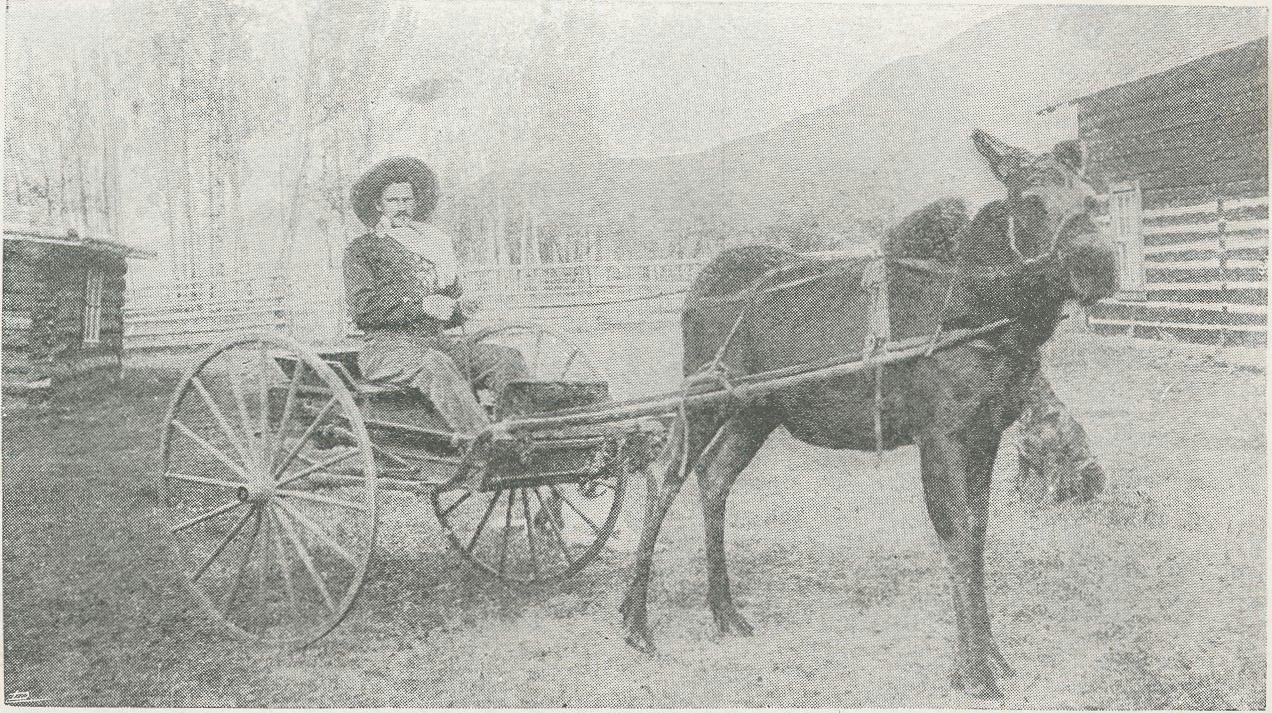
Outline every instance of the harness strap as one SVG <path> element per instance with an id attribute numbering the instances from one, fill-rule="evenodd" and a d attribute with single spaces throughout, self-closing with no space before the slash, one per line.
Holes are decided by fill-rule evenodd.
<path id="1" fill-rule="evenodd" d="M 891 337 L 891 321 L 889 301 L 889 280 L 886 260 L 880 258 L 866 267 L 862 281 L 869 295 L 869 308 L 867 331 L 863 352 L 864 359 L 870 364 L 874 382 L 873 399 L 873 424 L 875 444 L 875 463 L 877 468 L 881 463 L 883 448 L 882 419 L 882 384 L 883 366 L 876 361 L 885 354 Z"/>

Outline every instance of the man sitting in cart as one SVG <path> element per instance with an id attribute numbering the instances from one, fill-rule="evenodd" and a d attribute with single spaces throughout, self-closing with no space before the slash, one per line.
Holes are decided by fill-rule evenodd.
<path id="1" fill-rule="evenodd" d="M 470 301 L 462 303 L 455 251 L 451 238 L 426 221 L 438 202 L 439 188 L 436 176 L 426 164 L 412 157 L 395 157 L 380 162 L 355 183 L 350 194 L 353 211 L 370 231 L 350 242 L 343 257 L 347 303 L 354 323 L 365 334 L 358 361 L 363 376 L 371 382 L 411 386 L 426 395 L 450 428 L 459 433 L 475 434 L 490 424 L 488 415 L 474 394 L 473 386 L 499 393 L 511 382 L 529 376 L 523 356 L 516 349 L 494 344 L 476 344 L 449 335 L 443 330 L 460 325 L 474 308 Z"/>

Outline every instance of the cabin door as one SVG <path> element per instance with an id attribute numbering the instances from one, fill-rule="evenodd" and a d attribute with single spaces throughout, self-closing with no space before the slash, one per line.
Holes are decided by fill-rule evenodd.
<path id="1" fill-rule="evenodd" d="M 1121 290 L 1121 297 L 1132 299 L 1145 299 L 1144 249 L 1142 229 L 1142 199 L 1138 181 L 1111 187 L 1109 198 L 1109 208 L 1110 226 L 1119 251 Z"/>

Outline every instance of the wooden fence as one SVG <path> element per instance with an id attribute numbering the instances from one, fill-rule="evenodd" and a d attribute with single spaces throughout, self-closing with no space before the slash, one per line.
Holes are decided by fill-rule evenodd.
<path id="1" fill-rule="evenodd" d="M 1141 211 L 1140 233 L 1143 238 L 1144 299 L 1122 297 L 1103 301 L 1089 311 L 1089 323 L 1096 332 L 1146 337 L 1172 336 L 1187 341 L 1224 345 L 1234 343 L 1266 343 L 1267 319 L 1268 197 L 1236 199 L 1218 199 L 1202 204 Z"/>
<path id="2" fill-rule="evenodd" d="M 479 300 L 484 305 L 475 323 L 531 321 L 551 323 L 569 331 L 580 332 L 676 319 L 683 300 L 680 294 L 704 263 L 704 259 L 643 262 L 579 262 L 465 267 L 460 273 L 466 296 Z M 295 282 L 284 275 L 232 279 L 212 285 L 154 285 L 130 292 L 126 310 L 125 345 L 126 349 L 167 349 L 207 345 L 231 335 L 262 331 L 290 332 L 305 343 L 339 342 L 356 332 L 346 319 L 340 275 Z M 824 257 L 872 254 L 871 246 L 854 249 L 811 254 Z"/>
<path id="3" fill-rule="evenodd" d="M 287 281 L 281 274 L 261 277 L 241 277 L 212 283 L 151 285 L 128 294 L 125 309 L 124 346 L 125 350 L 182 348 L 204 346 L 237 334 L 265 331 L 285 332 L 289 329 L 291 296 Z"/>

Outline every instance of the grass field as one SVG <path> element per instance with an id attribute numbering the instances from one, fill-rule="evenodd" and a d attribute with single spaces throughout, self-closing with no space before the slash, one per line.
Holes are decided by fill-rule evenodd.
<path id="1" fill-rule="evenodd" d="M 643 488 L 631 493 L 614 549 L 565 586 L 529 590 L 505 587 L 467 571 L 442 542 L 440 529 L 413 498 L 387 495 L 378 561 L 353 615 L 325 641 L 299 654 L 257 648 L 227 636 L 189 599 L 168 562 L 162 530 L 150 514 L 157 485 L 157 428 L 175 373 L 149 368 L 129 373 L 119 387 L 49 410 L 5 408 L 3 449 L 5 692 L 26 691 L 55 705 L 135 706 L 869 706 L 958 707 L 978 705 L 947 686 L 953 628 L 943 565 L 923 507 L 913 448 L 888 453 L 877 470 L 871 455 L 816 450 L 779 433 L 735 487 L 727 535 L 737 598 L 757 632 L 752 638 L 719 638 L 704 603 L 700 518 L 694 485 L 688 486 L 666 524 L 651 594 L 651 623 L 661 653 L 648 657 L 624 646 L 616 612 L 640 518 Z M 1057 392 L 1084 425 L 1109 475 L 1110 490 L 1096 503 L 1037 510 L 1014 497 L 1009 458 L 999 459 L 987 553 L 990 603 L 999 642 L 1020 675 L 1003 683 L 1007 707 L 1262 708 L 1265 696 L 1266 421 L 1263 372 L 1219 368 L 1165 347 L 1065 332 L 1047 348 L 1047 368 Z M 674 345 L 628 371 L 648 390 L 674 384 Z"/>

